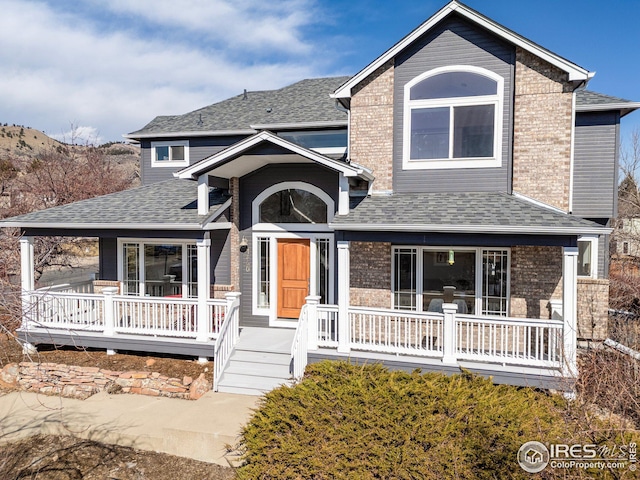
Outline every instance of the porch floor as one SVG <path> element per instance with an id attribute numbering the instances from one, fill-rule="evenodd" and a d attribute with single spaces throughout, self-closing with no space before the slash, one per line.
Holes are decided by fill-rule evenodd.
<path id="1" fill-rule="evenodd" d="M 510 366 L 487 363 L 471 362 L 459 360 L 456 365 L 447 365 L 442 363 L 441 359 L 433 358 L 360 351 L 353 350 L 349 353 L 340 353 L 334 348 L 319 348 L 317 351 L 308 351 L 308 363 L 314 363 L 324 360 L 340 360 L 358 364 L 364 364 L 379 363 L 392 370 L 400 370 L 411 372 L 418 369 L 424 372 L 430 372 L 443 373 L 448 375 L 460 373 L 466 371 L 491 379 L 496 384 L 505 384 L 570 392 L 574 390 L 575 379 L 563 377 L 560 371 L 554 371 L 534 367 Z"/>
<path id="2" fill-rule="evenodd" d="M 30 327 L 26 329 L 17 329 L 17 335 L 23 340 L 33 345 L 44 344 L 66 346 L 77 346 L 109 350 L 154 353 L 189 356 L 196 358 L 207 358 L 212 359 L 214 355 L 215 340 L 209 340 L 205 342 L 200 342 L 190 338 L 168 337 L 159 337 L 151 335 L 116 334 L 112 336 L 106 336 L 99 332 L 76 330 L 56 330 L 38 327 Z"/>

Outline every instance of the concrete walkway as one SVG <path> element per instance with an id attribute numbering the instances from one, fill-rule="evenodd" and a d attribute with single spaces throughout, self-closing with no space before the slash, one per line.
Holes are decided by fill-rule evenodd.
<path id="1" fill-rule="evenodd" d="M 38 434 L 71 435 L 85 439 L 171 454 L 227 466 L 234 457 L 228 457 L 225 446 L 235 444 L 242 426 L 248 421 L 257 405 L 259 397 L 224 393 L 216 393 L 212 391 L 195 401 L 124 394 L 112 395 L 102 391 L 86 400 L 80 400 L 23 392 L 13 392 L 0 397 L 0 444 Z"/>

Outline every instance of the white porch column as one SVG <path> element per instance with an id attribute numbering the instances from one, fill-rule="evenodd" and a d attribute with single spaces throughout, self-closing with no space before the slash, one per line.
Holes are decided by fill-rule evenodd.
<path id="1" fill-rule="evenodd" d="M 318 307 L 321 297 L 316 295 L 310 295 L 305 298 L 307 309 L 307 327 L 308 331 L 307 336 L 307 350 L 318 350 Z"/>
<path id="2" fill-rule="evenodd" d="M 209 194 L 208 175 L 204 174 L 198 177 L 198 215 L 206 215 L 209 211 L 210 206 L 209 203 Z"/>
<path id="3" fill-rule="evenodd" d="M 339 176 L 339 186 L 338 209 L 338 215 L 347 215 L 349 212 L 349 186 L 348 179 L 342 172 Z"/>
<path id="4" fill-rule="evenodd" d="M 208 330 L 209 322 L 208 307 L 207 303 L 209 299 L 210 295 L 211 272 L 210 271 L 210 251 L 211 241 L 208 232 L 203 239 L 196 242 L 197 248 L 197 298 L 198 302 L 197 329 L 196 341 L 206 342 L 208 337 Z"/>
<path id="5" fill-rule="evenodd" d="M 337 241 L 338 259 L 338 344 L 337 351 L 341 353 L 350 353 L 350 326 L 349 321 L 350 287 L 350 241 Z"/>
<path id="6" fill-rule="evenodd" d="M 577 375 L 577 366 L 576 362 L 577 348 L 577 267 L 578 247 L 565 247 L 563 253 L 563 305 L 562 310 L 564 325 L 563 329 L 564 345 L 564 374 L 573 376 Z"/>
<path id="7" fill-rule="evenodd" d="M 33 237 L 21 237 L 20 242 L 21 268 L 21 290 L 22 312 L 22 327 L 25 328 L 28 326 L 27 321 L 29 309 L 33 307 L 29 293 L 35 289 L 34 276 L 34 254 Z"/>
<path id="8" fill-rule="evenodd" d="M 457 305 L 452 303 L 444 303 L 442 307 L 444 316 L 443 323 L 443 354 L 442 363 L 448 365 L 457 365 L 457 361 L 455 353 L 456 334 L 455 329 L 455 315 L 457 311 Z"/>
<path id="9" fill-rule="evenodd" d="M 22 237 L 20 240 L 21 262 L 21 283 L 22 291 L 33 291 L 35 286 L 34 279 L 34 252 L 33 237 Z"/>

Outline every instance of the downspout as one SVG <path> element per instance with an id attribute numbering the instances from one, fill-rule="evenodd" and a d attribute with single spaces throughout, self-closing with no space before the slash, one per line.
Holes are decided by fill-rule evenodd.
<path id="1" fill-rule="evenodd" d="M 350 135 L 351 127 L 351 121 L 350 110 L 343 106 L 337 98 L 335 101 L 335 108 L 340 111 L 347 113 L 348 121 L 347 143 L 346 158 L 346 163 L 350 163 L 350 151 L 351 139 Z"/>
<path id="2" fill-rule="evenodd" d="M 568 209 L 568 213 L 571 214 L 573 210 L 574 179 L 574 167 L 575 145 L 576 116 L 576 94 L 577 88 L 572 93 L 571 127 L 570 148 L 570 171 L 569 188 Z"/>

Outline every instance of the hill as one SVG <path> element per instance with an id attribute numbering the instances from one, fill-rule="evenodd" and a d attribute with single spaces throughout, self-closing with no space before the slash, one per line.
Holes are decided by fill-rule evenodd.
<path id="1" fill-rule="evenodd" d="M 4 156 L 8 155 L 13 156 L 30 156 L 53 146 L 61 145 L 61 143 L 49 137 L 41 131 L 21 126 L 10 126 L 6 124 L 0 127 L 0 156 Z"/>

